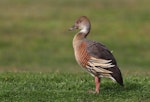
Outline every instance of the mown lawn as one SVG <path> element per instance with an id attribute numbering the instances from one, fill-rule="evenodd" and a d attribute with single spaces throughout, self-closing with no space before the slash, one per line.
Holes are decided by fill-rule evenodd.
<path id="1" fill-rule="evenodd" d="M 89 90 L 94 90 L 94 83 L 93 78 L 86 73 L 73 74 L 65 73 L 13 73 L 6 73 L 0 75 L 0 98 L 1 102 L 149 102 L 150 100 L 150 77 L 145 75 L 145 76 L 140 75 L 132 76 L 127 76 L 124 78 L 125 86 L 124 88 L 113 82 L 109 80 L 103 79 L 101 85 L 101 92 L 100 94 L 96 94 L 88 93 Z"/>

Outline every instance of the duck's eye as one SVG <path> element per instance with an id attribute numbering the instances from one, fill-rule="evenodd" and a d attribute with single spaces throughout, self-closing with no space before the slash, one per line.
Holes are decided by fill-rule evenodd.
<path id="1" fill-rule="evenodd" d="M 79 20 L 78 19 L 77 24 L 81 23 L 81 20 Z"/>

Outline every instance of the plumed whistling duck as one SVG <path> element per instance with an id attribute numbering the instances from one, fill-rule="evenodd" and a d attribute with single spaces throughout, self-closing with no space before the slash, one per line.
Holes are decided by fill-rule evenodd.
<path id="1" fill-rule="evenodd" d="M 114 57 L 111 52 L 112 51 L 109 51 L 107 47 L 102 44 L 98 42 L 93 41 L 86 39 L 86 38 L 90 31 L 91 25 L 89 19 L 85 16 L 81 16 L 75 21 L 74 25 L 70 28 L 68 29 L 71 31 L 77 29 L 81 30 L 77 33 L 75 35 L 73 39 L 73 46 L 74 50 L 75 58 L 77 62 L 80 66 L 88 71 L 91 75 L 95 77 L 95 93 L 99 93 L 100 91 L 100 81 L 101 77 L 109 78 L 115 81 L 121 85 L 122 87 L 123 85 L 123 80 L 121 72 L 117 65 L 117 63 Z"/>

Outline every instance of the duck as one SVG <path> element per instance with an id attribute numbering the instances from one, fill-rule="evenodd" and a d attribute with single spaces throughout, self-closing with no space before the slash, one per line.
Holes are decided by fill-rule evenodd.
<path id="1" fill-rule="evenodd" d="M 95 83 L 95 90 L 91 92 L 96 93 L 100 93 L 100 86 L 101 78 L 109 78 L 118 83 L 119 85 L 124 86 L 123 82 L 123 78 L 120 70 L 117 64 L 117 62 L 115 58 L 112 53 L 106 46 L 99 42 L 87 39 L 87 37 L 90 32 L 91 28 L 91 24 L 89 19 L 85 16 L 80 16 L 82 17 L 77 18 L 77 20 L 75 20 L 75 22 L 73 26 L 69 28 L 69 31 L 72 31 L 77 29 L 80 31 L 76 33 L 73 39 L 73 46 L 75 58 L 78 64 L 89 73 L 94 77 Z"/>

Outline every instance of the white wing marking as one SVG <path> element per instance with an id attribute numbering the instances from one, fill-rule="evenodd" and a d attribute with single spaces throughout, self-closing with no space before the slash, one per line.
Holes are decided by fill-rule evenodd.
<path id="1" fill-rule="evenodd" d="M 113 60 L 107 60 L 99 59 L 92 57 L 91 57 L 90 61 L 97 63 L 102 63 L 103 64 L 111 62 Z"/>
<path id="2" fill-rule="evenodd" d="M 97 71 L 94 73 L 98 72 L 103 73 L 112 73 L 112 72 L 102 68 L 98 68 L 94 66 L 89 67 L 91 66 L 86 66 L 90 72 L 94 71 L 92 72 Z"/>
<path id="3" fill-rule="evenodd" d="M 91 59 L 89 61 L 89 65 L 92 66 L 104 68 L 110 68 L 115 66 L 116 65 L 112 65 L 111 61 L 113 60 L 109 60 L 97 59 L 93 57 L 91 57 Z"/>

